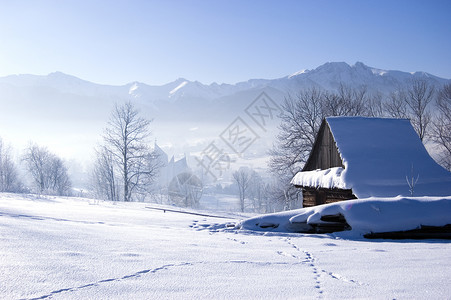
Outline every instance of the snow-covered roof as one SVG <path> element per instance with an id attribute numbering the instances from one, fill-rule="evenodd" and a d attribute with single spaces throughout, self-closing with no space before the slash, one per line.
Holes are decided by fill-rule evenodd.
<path id="1" fill-rule="evenodd" d="M 440 166 L 431 158 L 412 126 L 409 120 L 405 119 L 373 118 L 359 117 L 328 117 L 326 121 L 331 131 L 345 168 L 332 168 L 328 170 L 323 170 L 300 172 L 292 179 L 292 184 L 300 186 L 351 189 L 358 198 L 377 196 L 381 197 L 402 195 L 410 197 L 410 190 L 406 178 L 410 181 L 416 181 L 413 192 L 414 196 L 451 196 L 451 173 Z"/>

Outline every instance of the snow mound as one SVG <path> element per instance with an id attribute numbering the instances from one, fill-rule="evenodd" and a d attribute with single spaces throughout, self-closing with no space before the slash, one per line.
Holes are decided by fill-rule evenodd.
<path id="1" fill-rule="evenodd" d="M 351 238 L 359 238 L 366 234 L 388 232 L 404 231 L 417 229 L 423 226 L 443 226 L 451 224 L 451 197 L 413 197 L 409 198 L 397 197 L 395 198 L 373 198 L 343 201 L 335 203 L 290 211 L 258 216 L 240 222 L 238 226 L 242 230 L 288 232 L 308 232 L 317 226 L 323 226 L 328 224 L 337 225 L 337 219 L 342 218 L 350 227 L 344 235 Z"/>

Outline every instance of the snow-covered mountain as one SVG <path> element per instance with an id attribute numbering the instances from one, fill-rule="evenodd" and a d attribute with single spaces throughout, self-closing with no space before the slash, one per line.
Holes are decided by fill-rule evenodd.
<path id="1" fill-rule="evenodd" d="M 449 80 L 423 72 L 417 72 L 413 73 L 373 68 L 359 62 L 353 65 L 342 62 L 330 62 L 311 70 L 302 70 L 282 78 L 274 79 L 252 79 L 234 84 L 221 84 L 213 83 L 209 85 L 181 78 L 161 86 L 151 85 L 139 82 L 134 82 L 121 86 L 101 85 L 93 83 L 59 72 L 52 73 L 46 76 L 26 75 L 13 75 L 0 78 L 0 85 L 2 92 L 6 86 L 29 89 L 39 87 L 57 90 L 61 93 L 75 94 L 81 96 L 133 98 L 138 98 L 144 101 L 153 103 L 163 101 L 176 102 L 180 100 L 194 98 L 206 100 L 214 100 L 248 90 L 271 88 L 284 93 L 288 91 L 296 91 L 303 88 L 314 86 L 330 90 L 336 89 L 341 82 L 355 88 L 366 86 L 369 91 L 378 91 L 385 94 L 404 85 L 414 78 L 423 78 L 435 85 L 442 85 Z"/>
<path id="2" fill-rule="evenodd" d="M 255 126 L 250 119 L 246 119 L 246 109 L 263 91 L 276 103 L 280 104 L 288 93 L 295 93 L 302 89 L 314 86 L 325 89 L 335 89 L 342 83 L 355 88 L 365 86 L 370 93 L 387 94 L 406 84 L 414 78 L 422 78 L 436 86 L 440 86 L 450 81 L 424 72 L 413 73 L 372 68 L 359 62 L 353 65 L 340 62 L 331 62 L 320 66 L 313 70 L 303 70 L 281 78 L 273 79 L 254 79 L 234 84 L 221 84 L 213 83 L 208 85 L 182 78 L 160 86 L 136 82 L 132 82 L 121 86 L 103 85 L 93 83 L 59 72 L 52 73 L 46 76 L 26 75 L 13 75 L 0 78 L 0 136 L 14 144 L 20 138 L 19 148 L 31 140 L 54 147 L 56 152 L 72 152 L 74 156 L 92 149 L 99 137 L 106 123 L 114 103 L 130 100 L 140 107 L 145 115 L 154 120 L 153 125 L 154 135 L 162 145 L 181 145 L 177 151 L 190 152 L 192 145 L 205 145 L 220 135 L 235 118 L 241 117 L 251 126 Z M 266 132 L 276 132 L 277 121 L 272 123 L 271 128 L 258 132 L 258 127 L 253 128 L 264 143 L 259 148 L 271 147 L 272 136 L 265 139 Z"/>

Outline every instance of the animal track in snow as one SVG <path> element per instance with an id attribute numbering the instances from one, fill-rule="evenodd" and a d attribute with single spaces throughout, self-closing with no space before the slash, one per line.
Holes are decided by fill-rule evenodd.
<path id="1" fill-rule="evenodd" d="M 207 220 L 206 219 L 201 222 L 197 221 L 199 220 L 194 220 L 192 224 L 188 226 L 197 231 L 207 230 L 211 232 L 209 233 L 214 233 L 225 230 L 225 229 L 229 228 L 228 223 L 213 223 L 207 222 Z"/>
<path id="2" fill-rule="evenodd" d="M 234 238 L 227 238 L 227 239 L 232 241 L 237 242 L 244 245 L 245 244 L 247 244 L 247 242 L 238 240 Z"/>
<path id="3" fill-rule="evenodd" d="M 289 244 L 292 248 L 296 250 L 296 252 L 303 255 L 290 254 L 280 251 L 276 252 L 280 255 L 290 256 L 300 261 L 309 267 L 313 275 L 314 285 L 315 290 L 318 294 L 318 298 L 322 298 L 324 293 L 321 280 L 322 272 L 319 272 L 316 263 L 316 258 L 309 252 L 305 250 L 301 250 L 298 246 L 291 241 L 291 238 L 288 237 L 282 240 Z"/>
<path id="4" fill-rule="evenodd" d="M 356 280 L 349 279 L 339 274 L 328 271 L 318 267 L 316 262 L 317 260 L 310 251 L 302 250 L 290 240 L 292 239 L 288 237 L 289 238 L 282 239 L 286 242 L 293 248 L 297 250 L 296 251 L 304 253 L 304 258 L 302 262 L 310 267 L 314 276 L 312 277 L 315 281 L 315 287 L 322 296 L 324 292 L 321 288 L 321 276 L 325 275 L 337 280 L 339 280 L 345 283 L 348 283 L 360 285 L 364 285 L 365 284 Z M 299 256 L 278 251 L 278 254 L 283 255 L 290 256 L 299 260 L 301 260 Z M 332 245 L 327 246 L 333 246 Z"/>
<path id="5" fill-rule="evenodd" d="M 192 265 L 191 263 L 185 262 L 186 263 L 174 264 L 169 264 L 159 267 L 152 269 L 148 269 L 139 271 L 135 273 L 116 278 L 110 278 L 97 281 L 92 283 L 86 284 L 80 286 L 69 288 L 64 288 L 52 291 L 49 294 L 43 295 L 39 297 L 29 298 L 29 300 L 33 300 L 46 299 L 58 294 L 65 292 L 72 292 L 86 288 L 98 286 L 105 283 L 122 281 L 122 280 L 139 277 L 145 274 L 152 273 L 157 273 L 158 271 L 165 270 L 170 268 L 177 267 Z"/>

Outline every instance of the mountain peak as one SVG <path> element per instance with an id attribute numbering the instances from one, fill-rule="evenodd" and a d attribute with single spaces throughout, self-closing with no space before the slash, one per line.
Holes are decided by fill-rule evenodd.
<path id="1" fill-rule="evenodd" d="M 190 81 L 182 77 L 180 77 L 176 79 L 173 83 L 182 84 L 180 83 L 186 82 L 190 82 Z"/>
<path id="2" fill-rule="evenodd" d="M 47 76 L 47 78 L 54 79 L 66 79 L 75 80 L 79 80 L 83 81 L 81 79 L 72 75 L 69 75 L 59 71 L 57 71 L 55 72 L 49 73 Z"/>
<path id="3" fill-rule="evenodd" d="M 372 68 L 366 65 L 362 62 L 359 62 L 359 61 L 355 63 L 352 67 L 356 68 L 357 69 L 370 69 Z"/>
<path id="4" fill-rule="evenodd" d="M 90 85 L 94 83 L 84 80 L 72 75 L 69 75 L 59 71 L 50 73 L 43 79 L 49 84 L 57 88 L 60 86 L 71 85 L 75 85 L 88 84 Z"/>
<path id="5" fill-rule="evenodd" d="M 351 69 L 351 66 L 345 62 L 328 62 L 322 65 L 321 65 L 314 70 L 315 71 L 338 72 L 343 72 L 343 71 Z"/>
<path id="6" fill-rule="evenodd" d="M 47 75 L 49 77 L 62 76 L 60 77 L 65 76 L 71 76 L 69 75 L 68 75 L 60 71 L 54 71 L 56 72 L 52 72 Z"/>

